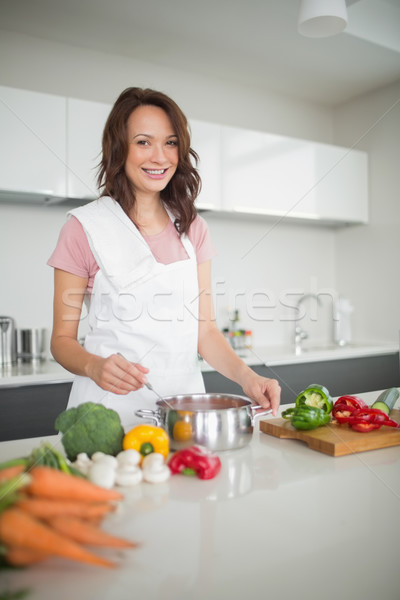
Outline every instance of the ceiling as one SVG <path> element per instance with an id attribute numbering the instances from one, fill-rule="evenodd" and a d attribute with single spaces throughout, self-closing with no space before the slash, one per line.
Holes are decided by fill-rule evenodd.
<path id="1" fill-rule="evenodd" d="M 0 28 L 71 45 L 134 58 L 143 61 L 254 87 L 329 106 L 336 105 L 400 79 L 400 0 L 347 0 L 349 23 L 344 33 L 330 38 L 309 39 L 297 34 L 297 19 L 299 0 L 24 0 L 0 0 Z"/>

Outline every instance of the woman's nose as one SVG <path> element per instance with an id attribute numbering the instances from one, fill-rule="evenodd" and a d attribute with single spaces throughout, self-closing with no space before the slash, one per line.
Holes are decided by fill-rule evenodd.
<path id="1" fill-rule="evenodd" d="M 152 149 L 153 150 L 152 155 L 152 159 L 156 162 L 161 162 L 165 161 L 165 150 L 163 145 L 155 144 Z"/>

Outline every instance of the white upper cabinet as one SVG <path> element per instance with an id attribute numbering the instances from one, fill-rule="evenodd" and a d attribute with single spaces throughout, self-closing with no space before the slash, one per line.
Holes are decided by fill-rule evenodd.
<path id="1" fill-rule="evenodd" d="M 202 181 L 202 188 L 196 203 L 197 209 L 203 209 L 220 210 L 222 206 L 221 181 L 221 126 L 210 123 L 191 120 L 190 125 L 192 135 L 191 144 L 192 149 L 198 154 L 199 158 L 198 168 Z"/>
<path id="2" fill-rule="evenodd" d="M 368 218 L 367 173 L 367 158 L 366 153 L 329 145 L 315 143 L 297 139 L 228 127 L 222 127 L 222 154 L 223 158 L 222 179 L 224 209 L 237 212 L 261 214 L 296 219 L 311 219 L 332 222 L 366 222 Z"/>
<path id="3" fill-rule="evenodd" d="M 332 145 L 314 144 L 315 148 L 316 181 L 313 193 L 315 200 L 316 212 L 321 219 L 335 222 L 362 223 L 368 223 L 368 156 L 366 152 Z"/>
<path id="4" fill-rule="evenodd" d="M 47 196 L 65 196 L 66 192 L 66 99 L 62 97 L 5 87 L 0 87 L 0 189 L 4 191 L 38 193 Z"/>
<path id="5" fill-rule="evenodd" d="M 98 197 L 97 181 L 97 169 L 101 154 L 101 145 L 104 126 L 111 109 L 111 105 L 89 101 L 67 98 L 67 194 L 69 198 L 92 199 Z"/>
<path id="6" fill-rule="evenodd" d="M 198 169 L 202 180 L 202 188 L 196 203 L 197 208 L 221 213 L 254 214 L 331 224 L 364 223 L 368 222 L 368 166 L 366 153 L 346 148 L 199 121 L 192 119 L 189 123 L 192 133 L 191 146 L 199 157 Z M 99 196 L 96 182 L 104 126 L 112 106 L 107 104 L 68 98 L 0 86 L 0 199 L 46 198 L 51 199 L 67 198 L 84 202 Z"/>

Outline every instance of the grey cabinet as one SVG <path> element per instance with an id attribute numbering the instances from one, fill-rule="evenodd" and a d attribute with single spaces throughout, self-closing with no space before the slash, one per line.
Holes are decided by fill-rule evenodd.
<path id="1" fill-rule="evenodd" d="M 326 386 L 333 397 L 348 394 L 354 394 L 400 386 L 399 356 L 397 353 L 384 355 L 306 363 L 299 363 L 269 367 L 262 365 L 257 365 L 252 367 L 255 371 L 263 376 L 277 379 L 281 385 L 282 393 L 281 402 L 285 404 L 294 402 L 299 392 L 312 383 L 317 383 Z M 208 392 L 243 394 L 243 390 L 237 385 L 216 372 L 203 372 L 206 390 Z"/>
<path id="2" fill-rule="evenodd" d="M 68 382 L 54 383 L 20 386 L 0 387 L 0 441 L 11 440 L 52 435 L 58 433 L 54 428 L 55 417 L 66 408 L 72 383 Z"/>

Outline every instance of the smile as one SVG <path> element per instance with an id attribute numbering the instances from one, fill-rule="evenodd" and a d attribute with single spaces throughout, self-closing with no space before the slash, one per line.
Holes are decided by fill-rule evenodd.
<path id="1" fill-rule="evenodd" d="M 144 171 L 150 175 L 162 175 L 168 170 L 166 169 L 143 169 Z"/>

